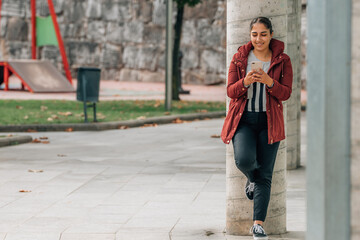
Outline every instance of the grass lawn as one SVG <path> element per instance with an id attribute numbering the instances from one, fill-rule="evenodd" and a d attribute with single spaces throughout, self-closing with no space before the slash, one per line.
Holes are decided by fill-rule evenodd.
<path id="1" fill-rule="evenodd" d="M 75 101 L 55 100 L 0 100 L 0 125 L 40 124 L 71 123 L 81 123 L 84 121 L 83 112 L 83 103 Z M 225 111 L 225 102 L 212 102 L 190 101 L 177 101 L 173 102 L 171 113 L 165 111 L 164 101 L 156 100 L 138 100 L 134 101 L 128 100 L 122 100 L 120 101 L 104 101 L 97 103 L 97 117 L 99 122 L 105 122 L 147 118 L 157 116 L 204 112 Z M 93 121 L 93 112 L 92 108 L 88 108 L 88 113 L 89 121 Z"/>

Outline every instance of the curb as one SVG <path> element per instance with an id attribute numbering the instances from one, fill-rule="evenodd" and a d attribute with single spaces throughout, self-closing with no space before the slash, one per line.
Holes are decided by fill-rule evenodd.
<path id="1" fill-rule="evenodd" d="M 113 122 L 89 123 L 81 123 L 53 124 L 40 124 L 18 125 L 14 125 L 0 126 L 0 132 L 29 132 L 36 131 L 40 132 L 49 131 L 98 131 L 115 129 L 119 129 L 129 127 L 138 127 L 143 126 L 147 124 L 164 124 L 171 123 L 178 119 L 186 121 L 201 120 L 225 117 L 226 113 L 224 110 L 219 112 L 199 113 L 187 114 L 183 114 L 167 116 L 155 117 L 146 119 L 136 120 L 132 120 Z"/>
<path id="2" fill-rule="evenodd" d="M 32 141 L 32 137 L 30 136 L 12 136 L 10 137 L 1 137 L 0 140 L 0 147 L 11 146 L 20 144 L 25 143 L 31 142 Z"/>

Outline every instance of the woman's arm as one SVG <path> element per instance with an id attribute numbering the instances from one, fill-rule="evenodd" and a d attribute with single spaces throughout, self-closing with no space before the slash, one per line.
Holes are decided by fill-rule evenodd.
<path id="1" fill-rule="evenodd" d="M 283 74 L 282 72 L 283 77 L 279 80 L 273 79 L 274 84 L 271 88 L 267 87 L 269 94 L 281 101 L 285 101 L 286 100 L 291 96 L 292 89 L 293 75 L 291 62 L 289 57 L 288 59 L 284 60 L 283 65 L 284 63 L 283 70 Z"/>
<path id="2" fill-rule="evenodd" d="M 234 56 L 230 64 L 228 76 L 227 93 L 228 97 L 232 98 L 232 99 L 241 97 L 242 96 L 247 93 L 248 88 L 245 87 L 243 82 L 244 80 L 244 78 L 240 78 L 240 75 L 239 70 L 235 63 L 236 61 Z"/>

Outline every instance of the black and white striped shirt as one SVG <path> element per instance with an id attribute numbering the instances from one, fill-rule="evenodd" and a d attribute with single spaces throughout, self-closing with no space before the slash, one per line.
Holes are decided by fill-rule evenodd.
<path id="1" fill-rule="evenodd" d="M 256 82 L 252 83 L 248 89 L 247 94 L 248 101 L 246 107 L 247 107 L 247 111 L 252 112 L 266 112 L 266 93 L 265 84 Z M 251 69 L 251 62 L 257 61 L 261 60 L 257 59 L 253 52 L 254 51 L 250 51 L 248 58 L 248 60 L 246 72 L 247 73 L 252 70 Z M 262 68 L 266 73 L 269 69 L 270 65 L 270 61 L 268 62 L 264 62 L 261 61 L 263 64 Z"/>

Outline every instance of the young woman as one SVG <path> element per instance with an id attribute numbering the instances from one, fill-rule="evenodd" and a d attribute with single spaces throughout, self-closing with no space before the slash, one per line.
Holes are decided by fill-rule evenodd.
<path id="1" fill-rule="evenodd" d="M 252 20 L 250 24 L 250 33 L 251 41 L 238 48 L 238 52 L 234 55 L 230 65 L 228 76 L 227 94 L 231 99 L 227 116 L 225 120 L 221 135 L 223 141 L 228 145 L 232 139 L 236 166 L 247 178 L 245 193 L 248 199 L 254 200 L 254 207 L 253 216 L 254 224 L 250 231 L 255 240 L 267 240 L 268 238 L 263 228 L 263 223 L 266 217 L 270 196 L 271 184 L 274 165 L 280 141 L 285 138 L 283 111 L 282 101 L 286 100 L 291 96 L 293 73 L 290 59 L 284 52 L 284 43 L 273 38 L 273 31 L 271 21 L 265 17 L 259 17 Z M 261 62 L 262 68 L 251 69 L 252 62 Z"/>

